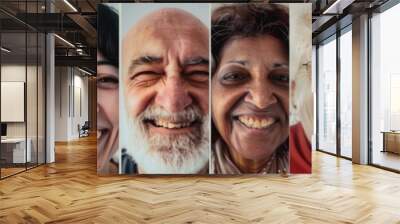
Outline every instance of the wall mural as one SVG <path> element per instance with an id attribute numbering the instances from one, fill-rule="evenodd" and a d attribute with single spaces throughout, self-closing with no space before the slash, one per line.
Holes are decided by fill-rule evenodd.
<path id="1" fill-rule="evenodd" d="M 184 174 L 217 175 L 311 173 L 311 146 L 313 131 L 313 100 L 311 70 L 311 4 L 272 4 L 258 3 L 236 4 L 199 4 L 111 3 L 98 5 L 98 52 L 97 57 L 98 119 L 97 130 L 98 152 L 97 167 L 99 175 L 122 174 Z"/>

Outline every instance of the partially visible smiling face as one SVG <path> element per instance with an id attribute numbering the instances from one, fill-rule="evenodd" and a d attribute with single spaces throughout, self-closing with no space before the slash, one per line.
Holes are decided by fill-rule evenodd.
<path id="1" fill-rule="evenodd" d="M 109 172 L 109 161 L 117 150 L 118 142 L 119 123 L 118 108 L 119 108 L 118 91 L 119 87 L 118 70 L 113 64 L 98 51 L 97 56 L 97 129 L 98 156 L 99 154 L 97 165 L 99 172 Z"/>
<path id="2" fill-rule="evenodd" d="M 288 138 L 289 130 L 288 112 L 289 102 L 289 66 L 287 51 L 282 41 L 270 35 L 251 37 L 234 37 L 225 44 L 220 54 L 220 60 L 212 79 L 212 114 L 214 123 L 222 138 L 226 142 L 233 157 L 246 160 L 263 161 L 270 157 L 275 150 Z"/>

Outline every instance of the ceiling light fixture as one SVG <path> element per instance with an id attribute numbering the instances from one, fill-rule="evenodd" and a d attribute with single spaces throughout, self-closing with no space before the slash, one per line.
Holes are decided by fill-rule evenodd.
<path id="1" fill-rule="evenodd" d="M 79 70 L 84 73 L 90 76 L 93 74 L 85 70 L 78 67 L 78 71 Z"/>
<path id="2" fill-rule="evenodd" d="M 337 14 L 342 14 L 344 10 L 345 9 L 352 4 L 356 0 L 337 0 L 327 8 L 322 14 L 326 15 L 329 14 L 334 14 L 339 15 Z"/>
<path id="3" fill-rule="evenodd" d="M 1 49 L 0 47 L 1 51 L 3 51 L 7 53 L 10 53 L 12 51 L 4 47 L 1 47 Z"/>
<path id="4" fill-rule="evenodd" d="M 56 34 L 54 34 L 56 37 L 65 43 L 73 48 L 75 48 L 75 45 L 74 45 L 70 42 L 60 36 Z"/>
<path id="5" fill-rule="evenodd" d="M 64 3 L 68 5 L 74 12 L 78 12 L 78 11 L 68 0 L 64 0 Z"/>

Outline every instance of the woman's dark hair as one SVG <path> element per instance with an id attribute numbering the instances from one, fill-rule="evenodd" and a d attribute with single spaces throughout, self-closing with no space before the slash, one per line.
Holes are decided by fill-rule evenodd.
<path id="1" fill-rule="evenodd" d="M 215 65 L 218 65 L 221 51 L 226 43 L 233 37 L 254 37 L 264 35 L 271 35 L 281 40 L 285 47 L 288 54 L 289 48 L 289 16 L 287 7 L 275 4 L 264 4 L 252 3 L 250 4 L 236 4 L 223 6 L 216 9 L 212 15 L 212 26 L 211 30 L 212 38 L 212 54 Z"/>
<path id="2" fill-rule="evenodd" d="M 98 49 L 103 56 L 113 65 L 118 68 L 119 58 L 119 52 L 118 50 L 119 46 L 119 42 L 118 38 L 119 30 L 118 14 L 109 7 L 103 4 L 98 4 L 97 8 L 98 22 L 97 20 L 98 36 Z"/>

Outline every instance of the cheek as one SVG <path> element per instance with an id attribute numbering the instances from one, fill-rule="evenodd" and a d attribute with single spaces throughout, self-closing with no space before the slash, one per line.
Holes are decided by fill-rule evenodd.
<path id="1" fill-rule="evenodd" d="M 152 87 L 144 89 L 129 88 L 125 90 L 125 101 L 128 114 L 133 117 L 136 117 L 142 113 L 147 107 L 149 105 L 156 94 L 156 90 Z"/>
<path id="2" fill-rule="evenodd" d="M 118 93 L 118 89 L 108 90 L 98 89 L 97 94 L 99 95 L 97 96 L 98 100 L 97 101 L 101 108 L 103 108 L 104 113 L 108 120 L 112 123 L 113 127 L 118 127 L 119 104 Z"/>
<path id="3" fill-rule="evenodd" d="M 200 107 L 200 108 L 204 114 L 208 115 L 209 113 L 209 87 L 208 85 L 204 88 L 197 88 L 189 89 L 189 94 L 193 97 L 195 102 L 197 102 Z"/>
<path id="4" fill-rule="evenodd" d="M 213 120 L 217 129 L 221 132 L 221 124 L 223 120 L 223 113 L 224 115 L 223 107 L 219 107 L 218 105 L 221 105 L 222 101 L 223 101 L 221 97 L 220 98 L 221 93 L 221 89 L 216 86 L 213 79 L 212 83 L 211 96 L 211 111 Z"/>
<path id="5" fill-rule="evenodd" d="M 241 87 L 233 87 L 227 88 L 223 86 L 218 83 L 213 82 L 212 93 L 212 109 L 213 119 L 216 126 L 218 130 L 220 135 L 224 138 L 225 141 L 228 141 L 228 136 L 231 134 L 232 128 L 231 112 L 233 108 L 237 103 L 240 99 L 243 94 L 243 91 Z"/>
<path id="6" fill-rule="evenodd" d="M 280 89 L 276 88 L 274 92 L 278 99 L 281 104 L 282 107 L 284 111 L 286 116 L 289 116 L 289 89 Z"/>

